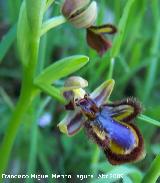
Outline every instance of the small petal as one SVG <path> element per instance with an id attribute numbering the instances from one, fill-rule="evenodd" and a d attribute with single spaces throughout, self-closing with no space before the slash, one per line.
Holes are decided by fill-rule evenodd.
<path id="1" fill-rule="evenodd" d="M 117 32 L 117 31 L 116 27 L 110 24 L 104 24 L 106 25 L 96 26 L 92 26 L 88 29 L 90 30 L 96 34 L 105 34 L 105 33 L 109 34 L 113 34 Z"/>
<path id="2" fill-rule="evenodd" d="M 69 136 L 75 135 L 81 128 L 85 120 L 85 119 L 81 113 L 79 112 L 75 112 L 75 111 L 73 112 L 69 112 L 61 122 L 57 125 L 62 133 L 64 133 L 68 135 Z"/>
<path id="3" fill-rule="evenodd" d="M 68 90 L 68 91 L 63 88 L 61 91 L 62 96 L 67 100 L 71 101 L 74 97 L 74 92 L 72 90 Z"/>
<path id="4" fill-rule="evenodd" d="M 141 104 L 136 100 L 138 99 L 132 98 L 128 98 L 126 99 L 122 99 L 124 100 L 114 102 L 110 104 L 105 104 L 104 106 L 109 110 L 111 117 L 115 119 L 116 120 L 126 122 L 131 122 L 133 120 L 141 113 L 142 109 Z"/>
<path id="5" fill-rule="evenodd" d="M 105 104 L 108 100 L 113 89 L 114 85 L 114 83 L 115 83 L 113 79 L 109 79 L 111 80 L 108 80 L 103 83 L 96 89 L 90 94 L 90 96 L 94 101 L 97 105 L 99 107 L 101 105 Z"/>
<path id="6" fill-rule="evenodd" d="M 92 48 L 97 51 L 97 53 L 101 56 L 112 46 L 111 42 L 106 39 L 102 34 L 97 34 L 92 31 L 93 30 L 87 29 L 87 35 L 86 37 L 88 45 Z"/>

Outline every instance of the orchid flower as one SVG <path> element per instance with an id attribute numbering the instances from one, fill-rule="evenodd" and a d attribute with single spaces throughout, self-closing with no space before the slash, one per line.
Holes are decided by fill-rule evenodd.
<path id="1" fill-rule="evenodd" d="M 97 17 L 97 12 L 98 12 L 97 8 L 97 4 L 96 1 L 86 0 L 65 0 L 62 6 L 62 13 L 67 20 L 73 25 L 77 28 L 85 28 L 86 30 L 86 39 L 88 44 L 92 49 L 96 50 L 99 55 L 101 56 L 110 48 L 112 44 L 111 43 L 108 39 L 105 38 L 104 34 L 113 34 L 117 32 L 117 31 L 116 27 L 110 24 L 106 24 L 98 26 L 95 26 L 94 23 Z"/>
<path id="2" fill-rule="evenodd" d="M 143 138 L 139 130 L 133 123 L 134 120 L 141 111 L 142 109 L 140 103 L 134 98 L 129 98 L 114 102 L 109 102 L 109 98 L 113 89 L 115 83 L 113 79 L 108 80 L 103 83 L 97 88 L 89 94 L 83 89 L 88 85 L 87 81 L 79 77 L 70 77 L 66 82 L 62 92 L 64 97 L 68 100 L 68 104 L 66 106 L 67 114 L 64 118 L 58 125 L 60 131 L 68 135 L 69 136 L 73 136 L 83 128 L 84 128 L 89 137 L 101 148 L 111 164 L 120 164 L 137 161 L 143 159 L 145 155 Z"/>

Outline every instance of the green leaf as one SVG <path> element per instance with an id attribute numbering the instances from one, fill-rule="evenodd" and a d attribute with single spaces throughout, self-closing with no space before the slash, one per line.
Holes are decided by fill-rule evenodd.
<path id="1" fill-rule="evenodd" d="M 65 103 L 65 99 L 63 97 L 60 92 L 60 90 L 53 86 L 52 87 L 53 82 L 72 73 L 76 71 L 85 65 L 89 60 L 89 58 L 85 56 L 81 55 L 78 55 L 74 56 L 68 57 L 54 63 L 43 71 L 42 72 L 39 76 L 35 78 L 34 84 L 43 91 L 56 99 L 63 103 Z"/>
<path id="2" fill-rule="evenodd" d="M 142 182 L 140 183 L 156 183 L 156 182 L 158 183 L 157 179 L 159 178 L 160 174 L 160 155 L 157 155 L 156 157 L 152 162 L 147 172 L 143 178 Z"/>
<path id="3" fill-rule="evenodd" d="M 8 32 L 4 36 L 0 43 L 0 62 L 1 62 L 9 49 L 15 40 L 16 38 L 16 25 L 15 25 L 13 26 L 12 26 Z"/>
<path id="4" fill-rule="evenodd" d="M 160 127 L 160 122 L 149 117 L 144 115 L 140 115 L 138 118 L 143 121 L 145 121 L 153 125 L 158 126 Z"/>
<path id="5" fill-rule="evenodd" d="M 35 79 L 35 83 L 46 83 L 50 84 L 57 80 L 70 74 L 78 70 L 86 64 L 89 60 L 89 58 L 85 56 L 81 55 L 75 55 L 77 56 L 73 56 L 65 58 L 54 63 L 47 68 L 42 71 L 42 73 L 36 78 Z"/>

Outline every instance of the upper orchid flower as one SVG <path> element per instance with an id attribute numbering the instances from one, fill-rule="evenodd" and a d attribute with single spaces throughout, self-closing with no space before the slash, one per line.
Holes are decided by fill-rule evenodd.
<path id="1" fill-rule="evenodd" d="M 137 116 L 141 111 L 141 107 L 139 103 L 136 99 L 132 98 L 123 99 L 123 100 L 115 102 L 109 102 L 109 97 L 113 89 L 114 85 L 114 80 L 108 80 L 102 84 L 90 94 L 87 94 L 83 88 L 87 86 L 87 81 L 79 77 L 72 77 L 67 80 L 63 89 L 63 93 L 64 97 L 68 100 L 68 104 L 66 106 L 66 110 L 68 110 L 68 114 L 66 116 L 58 125 L 61 131 L 65 133 L 70 136 L 76 134 L 81 128 L 85 129 L 90 138 L 102 148 L 106 156 L 111 164 L 120 164 L 130 162 L 137 161 L 143 158 L 145 154 L 144 151 L 144 145 L 142 136 L 138 129 L 132 122 Z"/>
<path id="2" fill-rule="evenodd" d="M 69 22 L 70 22 L 77 28 L 85 28 L 87 32 L 87 42 L 90 47 L 94 49 L 98 52 L 98 54 L 102 56 L 111 46 L 111 42 L 107 40 L 104 36 L 105 33 L 109 34 L 113 34 L 118 30 L 113 25 L 109 24 L 107 24 L 99 26 L 95 26 L 93 25 L 97 17 L 97 4 L 95 1 L 85 0 L 65 0 L 62 7 L 62 13 L 66 18 Z"/>

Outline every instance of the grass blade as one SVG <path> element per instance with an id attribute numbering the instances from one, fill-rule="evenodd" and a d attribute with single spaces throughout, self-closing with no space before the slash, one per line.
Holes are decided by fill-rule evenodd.
<path id="1" fill-rule="evenodd" d="M 10 28 L 10 29 L 3 38 L 0 43 L 0 62 L 1 62 L 11 46 L 15 40 L 16 38 L 16 25 L 14 25 L 14 26 Z"/>
<path id="2" fill-rule="evenodd" d="M 154 183 L 158 182 L 156 181 L 160 175 L 160 155 L 157 155 L 153 162 L 152 163 L 150 167 L 150 168 L 147 173 L 144 177 L 142 181 L 142 183 Z"/>
<path id="3" fill-rule="evenodd" d="M 145 121 L 153 125 L 160 127 L 160 122 L 149 117 L 144 115 L 140 115 L 138 118 L 143 121 Z"/>
<path id="4" fill-rule="evenodd" d="M 128 0 L 128 2 L 127 2 L 123 12 L 123 15 L 120 20 L 118 28 L 118 33 L 115 38 L 113 44 L 111 52 L 111 58 L 115 58 L 119 53 L 120 49 L 123 39 L 127 23 L 128 18 L 129 16 L 130 10 L 132 6 L 132 5 L 135 0 Z"/>

